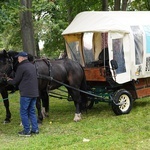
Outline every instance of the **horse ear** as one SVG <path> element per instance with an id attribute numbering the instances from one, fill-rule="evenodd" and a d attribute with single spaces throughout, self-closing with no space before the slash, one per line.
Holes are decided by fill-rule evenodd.
<path id="1" fill-rule="evenodd" d="M 12 58 L 18 54 L 18 53 L 12 50 L 9 50 L 7 53 L 8 56 Z"/>
<path id="2" fill-rule="evenodd" d="M 34 59 L 33 55 L 29 54 L 28 55 L 28 59 L 30 62 L 34 61 Z"/>
<path id="3" fill-rule="evenodd" d="M 3 54 L 6 58 L 7 54 L 7 51 L 5 50 L 3 50 Z"/>

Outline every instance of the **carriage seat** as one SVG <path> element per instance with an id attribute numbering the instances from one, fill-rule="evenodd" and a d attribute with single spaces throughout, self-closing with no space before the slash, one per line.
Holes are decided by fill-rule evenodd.
<path id="1" fill-rule="evenodd" d="M 103 49 L 99 55 L 98 58 L 98 60 L 94 61 L 93 61 L 87 65 L 90 65 L 94 67 L 104 66 L 104 61 L 105 61 L 105 65 L 108 66 L 109 64 L 109 59 L 108 48 L 105 48 L 105 50 Z M 104 51 L 105 53 L 105 60 L 104 58 Z"/>
<path id="2" fill-rule="evenodd" d="M 103 61 L 104 63 L 104 51 L 105 53 L 105 61 L 109 61 L 109 59 L 108 48 L 104 48 L 106 49 L 102 49 L 101 53 L 99 55 L 98 59 Z"/>

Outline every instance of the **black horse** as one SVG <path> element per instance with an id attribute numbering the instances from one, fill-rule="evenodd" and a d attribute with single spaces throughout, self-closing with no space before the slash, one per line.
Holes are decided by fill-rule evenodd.
<path id="1" fill-rule="evenodd" d="M 51 90 L 56 89 L 61 86 L 65 84 L 65 85 L 69 85 L 70 87 L 67 86 L 68 92 L 74 102 L 76 108 L 75 113 L 74 121 L 79 121 L 81 118 L 81 109 L 85 108 L 87 103 L 85 94 L 75 89 L 80 89 L 86 91 L 86 81 L 84 71 L 81 65 L 78 63 L 69 59 L 65 58 L 66 59 L 51 60 L 44 58 L 42 59 L 38 59 L 32 60 L 32 62 L 35 66 L 36 67 L 39 86 L 39 93 L 40 97 L 38 98 L 36 106 L 37 106 L 38 114 L 38 120 L 40 123 L 43 119 L 43 116 L 41 106 L 41 101 L 42 99 L 42 104 L 45 109 L 45 112 L 48 113 L 49 111 L 49 103 L 48 88 Z M 4 80 L 6 75 L 9 76 L 11 75 L 12 71 L 15 71 L 18 63 L 15 57 L 18 53 L 13 51 L 8 52 L 4 51 L 0 55 L 0 59 L 4 61 L 0 64 L 0 83 L 7 85 Z M 6 116 L 11 112 L 9 110 L 9 112 Z M 9 106 L 6 107 L 9 108 Z"/>
<path id="2" fill-rule="evenodd" d="M 2 79 L 0 81 L 0 92 L 2 96 L 2 98 L 6 111 L 6 117 L 4 121 L 4 123 L 9 123 L 11 118 L 11 113 L 9 107 L 8 91 L 11 91 L 12 94 L 16 89 L 14 86 L 10 85 L 6 85 L 6 81 Z M 9 74 L 10 78 L 13 78 L 14 77 L 14 73 L 15 73 L 9 66 L 8 68 L 8 64 L 11 65 L 13 64 L 11 64 L 12 60 L 8 58 L 7 57 L 5 49 L 4 51 L 0 52 L 0 75 L 4 74 L 6 74 L 4 73 Z"/>

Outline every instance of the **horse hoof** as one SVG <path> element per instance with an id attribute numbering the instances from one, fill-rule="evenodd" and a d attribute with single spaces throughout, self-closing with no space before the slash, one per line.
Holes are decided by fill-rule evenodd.
<path id="1" fill-rule="evenodd" d="M 20 122 L 20 126 L 23 126 L 22 122 Z"/>
<path id="2" fill-rule="evenodd" d="M 49 113 L 46 112 L 45 115 L 45 117 L 49 117 Z"/>
<path id="3" fill-rule="evenodd" d="M 46 112 L 43 113 L 42 111 L 42 115 L 44 119 L 45 118 L 49 117 L 49 114 Z"/>
<path id="4" fill-rule="evenodd" d="M 82 119 L 74 119 L 74 122 L 77 122 L 81 120 Z"/>
<path id="5" fill-rule="evenodd" d="M 81 120 L 81 113 L 77 114 L 76 112 L 75 114 L 74 121 L 77 122 Z"/>
<path id="6" fill-rule="evenodd" d="M 42 107 L 42 111 L 41 112 L 44 119 L 46 116 L 46 114 L 45 107 Z"/>
<path id="7" fill-rule="evenodd" d="M 40 120 L 37 121 L 38 125 L 42 125 L 42 121 Z"/>
<path id="8" fill-rule="evenodd" d="M 10 122 L 10 120 L 4 120 L 3 124 L 11 123 Z"/>

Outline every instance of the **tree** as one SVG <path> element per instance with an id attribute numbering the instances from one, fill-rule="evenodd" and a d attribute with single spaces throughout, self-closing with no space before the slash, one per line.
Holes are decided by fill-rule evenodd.
<path id="1" fill-rule="evenodd" d="M 64 21 L 64 19 L 65 13 L 62 12 L 61 7 L 58 3 L 57 1 L 49 1 L 43 0 L 39 1 L 37 0 L 33 0 L 33 12 L 35 20 L 34 19 L 35 35 L 36 43 L 40 40 L 44 41 L 44 47 L 42 51 L 40 51 L 41 56 L 42 55 L 46 55 L 52 57 L 58 57 L 60 51 L 64 50 L 64 43 L 63 38 L 61 34 L 64 28 L 67 26 L 66 21 Z"/>
<path id="2" fill-rule="evenodd" d="M 123 10 L 121 11 L 126 11 L 127 7 L 128 0 L 115 0 L 114 5 L 114 10 L 116 11 Z M 121 2 L 122 2 L 122 3 L 121 4 Z"/>
<path id="3" fill-rule="evenodd" d="M 108 9 L 108 0 L 102 0 L 102 11 L 107 11 Z"/>
<path id="4" fill-rule="evenodd" d="M 115 0 L 114 5 L 114 10 L 116 11 L 120 10 L 120 4 L 121 4 L 120 0 Z"/>
<path id="5" fill-rule="evenodd" d="M 123 0 L 122 7 L 122 11 L 124 11 L 128 8 L 127 7 L 128 0 Z"/>
<path id="6" fill-rule="evenodd" d="M 40 40 L 44 41 L 44 49 L 39 52 L 45 55 L 53 57 L 58 57 L 61 51 L 65 50 L 64 40 L 61 34 L 63 31 L 73 19 L 77 14 L 83 11 L 99 11 L 104 10 L 102 11 L 113 10 L 130 10 L 134 11 L 141 10 L 150 10 L 150 1 L 148 0 L 101 0 L 103 1 L 97 0 L 93 1 L 89 0 L 80 0 L 76 1 L 70 0 L 29 0 L 14 1 L 10 0 L 0 0 L 0 25 L 1 23 L 0 30 L 0 48 L 11 49 L 18 51 L 23 50 L 31 53 L 37 51 L 39 48 L 38 44 Z M 20 3 L 23 5 L 20 8 Z M 21 18 L 19 15 L 21 11 Z M 24 2 L 23 4 L 20 2 Z M 32 52 L 29 51 L 32 50 Z M 21 23 L 21 28 L 20 26 Z M 23 47 L 22 45 L 23 42 Z M 30 49 L 29 47 L 30 44 Z"/>
<path id="7" fill-rule="evenodd" d="M 23 46 L 23 50 L 35 56 L 36 54 L 36 48 L 35 44 L 34 33 L 32 19 L 32 14 L 31 10 L 32 4 L 32 0 L 21 0 L 20 3 L 21 1 L 22 10 L 20 16 L 21 31 Z"/>
<path id="8" fill-rule="evenodd" d="M 138 11 L 136 10 L 141 11 L 149 11 L 150 9 L 150 1 L 148 0 L 132 0 L 130 3 L 129 10 L 136 11 L 134 10 Z"/>
<path id="9" fill-rule="evenodd" d="M 19 9 L 20 3 L 19 5 L 18 1 L 4 0 L 0 0 L 0 16 L 1 14 L 0 21 L 0 44 L 0 48 L 7 49 L 14 49 L 20 51 L 18 50 L 22 49 L 22 43 L 20 33 L 20 29 L 19 14 Z"/>

